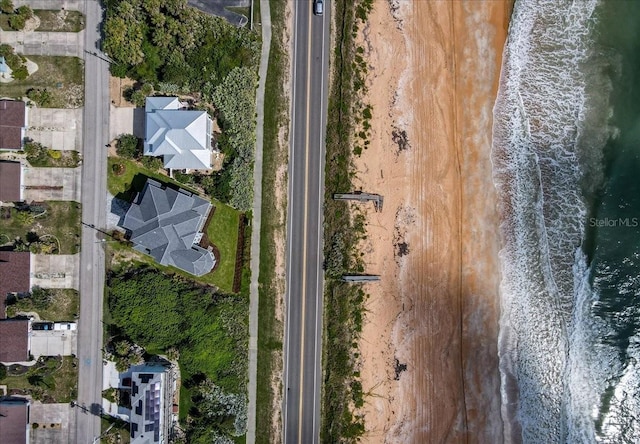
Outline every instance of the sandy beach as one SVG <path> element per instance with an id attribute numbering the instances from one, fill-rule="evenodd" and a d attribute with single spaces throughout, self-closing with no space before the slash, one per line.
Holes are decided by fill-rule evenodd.
<path id="1" fill-rule="evenodd" d="M 367 272 L 381 275 L 381 282 L 365 287 L 370 296 L 360 347 L 362 388 L 368 395 L 363 411 L 366 430 L 364 443 L 384 443 L 503 442 L 497 348 L 499 312 L 499 223 L 490 161 L 492 114 L 512 1 L 377 1 L 361 36 L 369 66 L 367 103 L 373 106 L 371 145 L 355 162 L 358 173 L 355 188 L 384 195 L 384 212 L 367 211 L 368 236 L 361 246 L 367 265 Z"/>

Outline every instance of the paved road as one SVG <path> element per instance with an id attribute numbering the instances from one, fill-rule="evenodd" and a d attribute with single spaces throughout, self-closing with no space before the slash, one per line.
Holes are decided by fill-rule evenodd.
<path id="1" fill-rule="evenodd" d="M 76 411 L 76 434 L 74 442 L 78 444 L 91 444 L 100 434 L 100 420 L 102 381 L 102 308 L 105 272 L 105 262 L 103 244 L 98 242 L 102 234 L 92 227 L 104 227 L 106 223 L 106 145 L 108 137 L 109 112 L 108 65 L 103 58 L 85 52 L 85 104 L 83 120 L 83 129 L 82 220 L 82 241 L 80 275 L 80 316 L 78 329 L 78 353 L 79 367 L 78 404 Z M 99 27 L 102 17 L 102 10 L 97 0 L 87 0 L 85 4 L 86 23 L 85 48 L 91 52 L 98 51 L 97 46 L 100 40 Z"/>
<path id="2" fill-rule="evenodd" d="M 308 444 L 319 442 L 320 417 L 322 324 L 323 281 L 322 262 L 322 208 L 324 189 L 325 128 L 326 124 L 329 34 L 329 4 L 325 5 L 325 15 L 321 17 L 313 16 L 310 2 L 294 2 L 294 37 L 291 146 L 289 164 L 289 192 L 287 256 L 287 278 L 285 342 L 285 390 L 283 406 L 285 444 L 299 443 Z"/>

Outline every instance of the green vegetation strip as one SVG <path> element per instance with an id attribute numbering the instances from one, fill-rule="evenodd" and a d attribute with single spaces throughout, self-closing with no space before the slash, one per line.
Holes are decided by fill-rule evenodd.
<path id="1" fill-rule="evenodd" d="M 27 92 L 32 89 L 47 89 L 50 97 L 46 103 L 40 106 L 55 108 L 79 107 L 83 105 L 84 89 L 84 65 L 82 60 L 76 57 L 52 56 L 30 56 L 26 57 L 39 66 L 38 70 L 24 80 L 15 80 L 9 83 L 0 83 L 0 95 L 16 98 L 27 96 Z"/>
<path id="2" fill-rule="evenodd" d="M 75 202 L 49 201 L 48 202 L 20 211 L 14 208 L 0 209 L 0 242 L 14 242 L 16 249 L 24 251 L 30 249 L 35 252 L 39 252 L 43 244 L 54 246 L 49 252 L 54 252 L 60 254 L 74 254 L 79 252 L 81 205 Z M 19 237 L 20 241 L 14 241 Z"/>
<path id="3" fill-rule="evenodd" d="M 284 246 L 276 244 L 276 232 L 284 233 L 285 229 L 280 217 L 284 209 L 275 207 L 275 200 L 264 198 L 262 204 L 259 286 L 258 348 L 257 359 L 257 385 L 256 426 L 256 444 L 267 444 L 278 440 L 279 434 L 273 435 L 272 418 L 276 393 L 273 392 L 272 379 L 275 372 L 281 370 L 283 325 L 276 318 L 276 299 L 282 297 L 282 288 L 277 285 L 275 270 L 275 250 Z M 286 162 L 286 146 L 280 147 L 278 143 L 278 130 L 288 124 L 286 117 L 286 93 L 283 89 L 284 76 L 287 65 L 287 54 L 281 43 L 285 26 L 285 2 L 272 0 L 270 4 L 272 35 L 269 64 L 266 80 L 264 114 L 263 181 L 263 196 L 275 196 L 278 186 L 276 174 L 279 166 Z M 286 189 L 279 191 L 286 194 Z M 276 390 L 282 389 L 276 386 Z"/>
<path id="4" fill-rule="evenodd" d="M 351 190 L 352 164 L 351 158 L 353 150 L 350 145 L 352 135 L 360 117 L 355 114 L 362 108 L 358 92 L 363 86 L 363 72 L 355 62 L 356 50 L 355 38 L 360 23 L 364 22 L 372 4 L 371 0 L 338 0 L 334 3 L 336 16 L 336 45 L 334 57 L 333 78 L 330 95 L 327 128 L 326 191 L 325 198 L 325 251 L 326 277 L 324 319 L 323 372 L 324 377 L 323 388 L 321 434 L 321 442 L 357 442 L 364 432 L 363 418 L 356 415 L 351 408 L 363 407 L 363 395 L 356 368 L 358 358 L 357 343 L 362 327 L 365 295 L 361 288 L 343 283 L 338 280 L 344 272 L 363 272 L 363 265 L 356 249 L 357 244 L 364 234 L 364 221 L 362 216 L 357 215 L 352 218 L 346 203 L 332 200 L 333 193 Z"/>

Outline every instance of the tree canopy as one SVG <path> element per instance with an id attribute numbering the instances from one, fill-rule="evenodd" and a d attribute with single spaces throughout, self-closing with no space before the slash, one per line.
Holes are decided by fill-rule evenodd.
<path id="1" fill-rule="evenodd" d="M 240 66 L 256 67 L 259 55 L 258 35 L 244 28 L 237 28 L 222 19 L 204 14 L 187 5 L 187 0 L 108 0 L 105 27 L 105 50 L 116 63 L 111 70 L 116 75 L 127 75 L 141 81 L 170 83 L 195 91 L 207 91 L 224 79 L 233 68 Z"/>

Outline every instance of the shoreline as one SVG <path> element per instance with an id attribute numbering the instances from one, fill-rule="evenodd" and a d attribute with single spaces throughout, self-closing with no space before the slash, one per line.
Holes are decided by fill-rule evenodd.
<path id="1" fill-rule="evenodd" d="M 369 272 L 382 275 L 380 284 L 367 284 L 366 320 L 359 346 L 362 359 L 360 370 L 364 392 L 369 394 L 360 413 L 364 415 L 367 442 L 434 442 L 466 440 L 474 442 L 501 442 L 503 434 L 497 349 L 499 312 L 499 221 L 490 163 L 492 114 L 502 63 L 502 52 L 512 5 L 510 0 L 477 3 L 445 2 L 414 4 L 407 2 L 376 2 L 361 37 L 369 66 L 367 103 L 372 104 L 371 146 L 354 160 L 357 172 L 355 188 L 384 195 L 385 207 L 381 214 L 367 208 L 367 239 L 360 245 Z"/>

